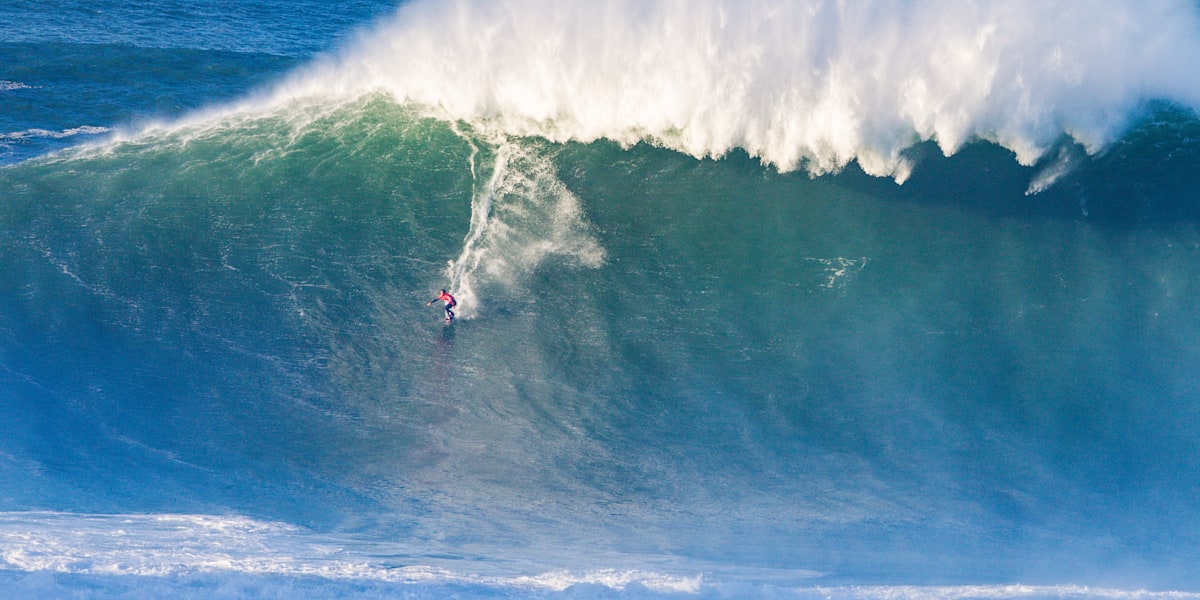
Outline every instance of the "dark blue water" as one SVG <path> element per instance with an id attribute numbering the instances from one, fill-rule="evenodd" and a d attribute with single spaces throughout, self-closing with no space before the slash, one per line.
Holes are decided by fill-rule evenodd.
<path id="1" fill-rule="evenodd" d="M 558 5 L 463 1 L 391 4 L 10 3 L 0 8 L 0 409 L 0 586 L 9 596 L 192 597 L 1145 597 L 1147 589 L 1191 598 L 1200 550 L 1200 344 L 1198 290 L 1200 130 L 1197 72 L 1199 20 L 1191 3 L 1113 4 L 1102 12 L 1042 3 L 833 7 L 812 3 Z M 459 298 L 459 319 L 448 327 L 428 301 L 446 287 Z"/>
<path id="2" fill-rule="evenodd" d="M 332 50 L 369 23 L 395 10 L 392 3 L 366 1 L 269 3 L 187 2 L 29 2 L 19 0 L 0 6 L 0 39 L 4 60 L 0 86 L 0 160 L 8 164 L 99 137 L 116 128 L 135 128 L 148 121 L 176 118 L 184 112 L 243 95 L 315 55 Z"/>

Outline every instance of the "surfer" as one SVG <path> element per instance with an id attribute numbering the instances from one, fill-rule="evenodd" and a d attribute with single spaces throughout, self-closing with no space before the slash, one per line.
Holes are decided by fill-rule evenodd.
<path id="1" fill-rule="evenodd" d="M 444 309 L 446 314 L 445 323 L 449 323 L 452 322 L 455 316 L 452 310 L 456 305 L 456 301 L 454 297 L 448 293 L 445 289 L 442 289 L 438 297 L 428 302 L 427 306 L 431 305 L 439 300 L 445 301 Z"/>

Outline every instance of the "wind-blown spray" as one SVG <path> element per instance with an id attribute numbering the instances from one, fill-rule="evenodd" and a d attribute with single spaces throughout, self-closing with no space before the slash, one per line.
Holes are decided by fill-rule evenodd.
<path id="1" fill-rule="evenodd" d="M 993 141 L 1014 152 L 1020 164 L 1033 164 L 1065 137 L 1094 153 L 1122 134 L 1139 103 L 1160 98 L 1192 108 L 1200 107 L 1200 81 L 1190 75 L 1200 68 L 1200 23 L 1194 3 L 1181 0 L 1109 1 L 1100 6 L 1067 1 L 949 2 L 937 0 L 844 2 L 761 0 L 562 2 L 547 0 L 454 0 L 450 2 L 419 1 L 404 5 L 391 23 L 378 27 L 344 52 L 308 69 L 280 88 L 282 96 L 386 90 L 401 102 L 428 106 L 447 117 L 487 125 L 510 134 L 543 136 L 555 141 L 608 138 L 626 144 L 648 141 L 697 156 L 720 156 L 737 147 L 783 170 L 802 168 L 816 174 L 836 171 L 855 160 L 869 173 L 904 180 L 912 167 L 904 151 L 919 141 L 934 140 L 949 155 L 974 138 Z"/>

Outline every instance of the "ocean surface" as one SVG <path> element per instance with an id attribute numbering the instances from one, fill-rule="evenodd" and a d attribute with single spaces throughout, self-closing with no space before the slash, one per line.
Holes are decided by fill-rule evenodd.
<path id="1" fill-rule="evenodd" d="M 336 0 L 7 0 L 0 4 L 0 597 L 24 598 L 1200 598 L 1200 73 L 1200 6 L 1194 0 L 825 1 L 723 0 Z M 458 297 L 459 318 L 449 326 L 429 300 L 445 287 Z"/>

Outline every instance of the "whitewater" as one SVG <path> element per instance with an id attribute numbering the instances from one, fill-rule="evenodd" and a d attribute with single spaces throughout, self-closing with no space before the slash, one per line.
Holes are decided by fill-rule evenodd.
<path id="1" fill-rule="evenodd" d="M 1200 303 L 1200 195 L 1191 177 L 1200 169 L 1200 8 L 1194 1 L 972 2 L 414 0 L 409 2 L 13 2 L 0 7 L 0 431 L 0 590 L 6 597 L 1135 598 L 1200 598 L 1200 553 Z M 448 326 L 427 302 L 445 287 L 458 297 L 460 319 Z"/>
<path id="2" fill-rule="evenodd" d="M 306 68 L 276 93 L 283 97 L 386 91 L 400 102 L 436 107 L 451 119 L 487 122 L 512 135 L 533 135 L 557 141 L 609 139 L 626 144 L 650 141 L 700 157 L 723 156 L 736 147 L 784 171 L 801 167 L 818 174 L 841 169 L 854 159 L 867 173 L 904 179 L 911 167 L 903 152 L 919 141 L 934 140 L 948 156 L 973 139 L 991 140 L 1012 151 L 1021 164 L 1032 165 L 1065 136 L 1094 153 L 1125 131 L 1140 104 L 1162 98 L 1194 108 L 1200 97 L 1193 73 L 1198 58 L 1196 6 L 1191 2 L 1118 3 L 1100 8 L 1069 3 L 1019 2 L 788 2 L 628 2 L 562 6 L 551 2 L 469 2 L 411 5 L 400 18 L 363 37 L 346 56 Z"/>

